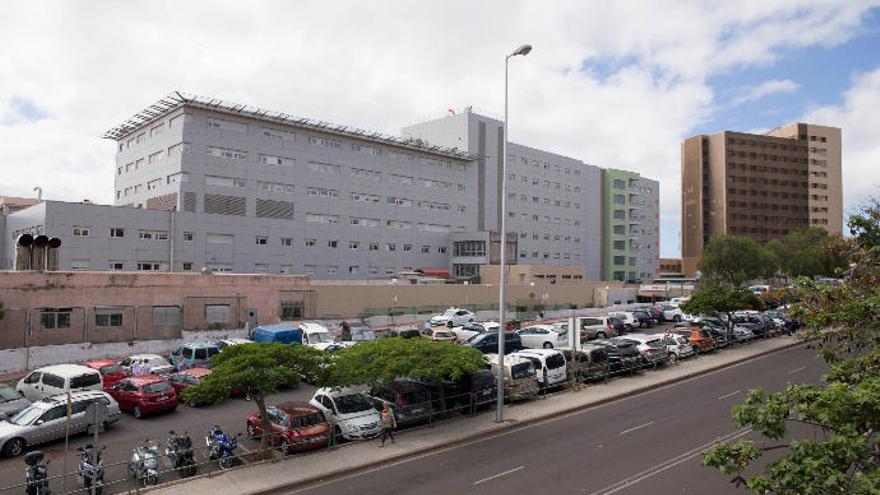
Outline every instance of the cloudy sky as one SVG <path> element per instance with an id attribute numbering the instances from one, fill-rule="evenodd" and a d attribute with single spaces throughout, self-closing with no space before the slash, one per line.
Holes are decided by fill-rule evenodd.
<path id="1" fill-rule="evenodd" d="M 606 167 L 631 169 L 661 181 L 662 256 L 679 254 L 680 142 L 686 136 L 723 130 L 760 131 L 798 120 L 844 128 L 844 208 L 853 208 L 880 188 L 880 0 L 632 1 L 358 1 L 170 1 L 130 2 L 5 0 L 0 17 L 0 195 L 32 196 L 33 186 L 41 186 L 47 199 L 113 202 L 114 144 L 100 138 L 103 132 L 174 89 L 393 134 L 406 125 L 444 115 L 448 109 L 467 106 L 496 117 L 503 112 L 503 55 L 524 42 L 535 46 L 529 57 L 515 59 L 511 69 L 511 139 Z"/>

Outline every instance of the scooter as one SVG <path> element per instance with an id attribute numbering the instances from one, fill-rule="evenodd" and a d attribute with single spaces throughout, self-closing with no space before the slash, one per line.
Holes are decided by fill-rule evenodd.
<path id="1" fill-rule="evenodd" d="M 241 434 L 239 433 L 233 436 L 226 435 L 217 425 L 212 425 L 209 435 L 205 437 L 206 444 L 208 448 L 209 459 L 218 461 L 218 465 L 221 470 L 227 469 L 233 466 L 235 461 L 234 451 L 237 447 L 237 439 Z"/>
<path id="2" fill-rule="evenodd" d="M 86 493 L 98 495 L 102 494 L 104 481 L 104 469 L 102 453 L 106 446 L 96 451 L 91 443 L 76 449 L 80 454 L 79 476 L 81 479 Z"/>
<path id="3" fill-rule="evenodd" d="M 41 451 L 32 451 L 24 456 L 24 460 L 28 467 L 26 473 L 26 495 L 51 495 L 49 487 L 47 467 L 50 461 L 43 463 L 44 455 Z"/>
<path id="4" fill-rule="evenodd" d="M 129 464 L 129 471 L 138 481 L 142 482 L 144 487 L 158 484 L 158 465 L 159 449 L 157 444 L 147 439 L 144 445 L 135 447 Z"/>
<path id="5" fill-rule="evenodd" d="M 187 477 L 195 475 L 197 471 L 197 467 L 194 458 L 192 441 L 187 431 L 182 435 L 175 433 L 173 430 L 169 432 L 169 438 L 167 439 L 165 453 L 175 470 L 177 470 L 181 477 Z"/>

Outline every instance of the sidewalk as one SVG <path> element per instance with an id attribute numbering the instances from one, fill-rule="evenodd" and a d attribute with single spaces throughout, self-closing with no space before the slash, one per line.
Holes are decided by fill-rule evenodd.
<path id="1" fill-rule="evenodd" d="M 376 441 L 343 444 L 334 450 L 324 450 L 247 466 L 215 475 L 173 482 L 148 491 L 152 495 L 175 495 L 179 493 L 220 493 L 257 494 L 270 493 L 321 479 L 347 474 L 367 467 L 412 457 L 442 448 L 464 443 L 502 431 L 632 395 L 696 376 L 762 355 L 797 345 L 793 337 L 780 336 L 775 338 L 701 357 L 656 371 L 648 371 L 634 377 L 617 379 L 583 387 L 576 392 L 566 391 L 549 397 L 505 407 L 505 423 L 496 423 L 494 412 L 490 411 L 474 416 L 441 421 L 431 426 L 401 431 L 398 436 L 399 442 L 379 449 Z"/>

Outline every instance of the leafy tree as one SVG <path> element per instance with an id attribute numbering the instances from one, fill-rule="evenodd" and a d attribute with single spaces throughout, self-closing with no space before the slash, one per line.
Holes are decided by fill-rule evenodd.
<path id="1" fill-rule="evenodd" d="M 794 314 L 808 324 L 804 337 L 812 340 L 830 369 L 820 384 L 789 385 L 782 392 L 767 394 L 761 390 L 752 390 L 744 403 L 733 408 L 733 423 L 740 427 L 748 426 L 771 442 L 769 446 L 743 439 L 731 444 L 716 445 L 703 455 L 703 464 L 717 469 L 741 486 L 756 493 L 805 494 L 880 494 L 880 396 L 880 349 L 878 345 L 878 322 L 880 318 L 880 204 L 875 200 L 859 214 L 850 218 L 849 226 L 854 237 L 837 243 L 838 254 L 847 256 L 850 263 L 846 281 L 837 285 L 819 285 L 805 280 L 800 291 L 801 301 Z M 785 452 L 781 457 L 766 464 L 760 473 L 749 477 L 743 473 L 770 450 Z M 806 424 L 815 431 L 808 438 L 783 441 L 791 424 Z"/>
<path id="2" fill-rule="evenodd" d="M 722 281 L 736 286 L 753 279 L 772 276 L 776 271 L 777 267 L 776 260 L 772 253 L 757 244 L 751 238 L 721 235 L 712 237 L 705 249 L 699 265 L 699 269 L 705 277 Z"/>
<path id="3" fill-rule="evenodd" d="M 266 412 L 266 397 L 277 392 L 280 387 L 297 385 L 301 376 L 316 376 L 320 373 L 317 369 L 321 360 L 316 354 L 321 352 L 307 346 L 293 346 L 277 343 L 251 343 L 227 347 L 213 358 L 213 370 L 200 384 L 184 389 L 181 396 L 186 404 L 200 403 L 207 404 L 219 403 L 227 399 L 232 389 L 249 394 L 256 404 L 262 419 L 262 430 L 266 432 L 271 431 Z M 261 448 L 264 453 L 269 441 L 269 435 L 263 435 L 261 439 Z"/>
<path id="4" fill-rule="evenodd" d="M 825 229 L 815 228 L 791 230 L 783 240 L 774 240 L 767 243 L 766 247 L 776 257 L 781 272 L 789 276 L 796 277 L 832 276 L 838 271 L 846 268 L 846 258 L 840 255 L 839 239 L 829 236 Z"/>
<path id="5" fill-rule="evenodd" d="M 709 281 L 702 285 L 698 291 L 685 303 L 681 305 L 681 310 L 688 314 L 713 316 L 718 317 L 722 315 L 726 316 L 727 337 L 729 342 L 732 342 L 733 324 L 733 312 L 749 309 L 758 309 L 763 307 L 763 303 L 754 293 L 747 289 L 733 287 L 717 281 Z"/>
<path id="6" fill-rule="evenodd" d="M 448 380 L 456 380 L 465 375 L 482 369 L 485 365 L 485 356 L 474 348 L 443 342 L 437 342 L 421 339 L 386 338 L 363 343 L 338 351 L 334 359 L 334 365 L 322 379 L 324 385 L 336 387 L 358 384 L 363 384 L 374 387 L 389 383 L 398 378 L 405 377 L 427 382 L 440 384 Z M 441 404 L 445 409 L 445 398 L 441 387 L 439 387 Z"/>

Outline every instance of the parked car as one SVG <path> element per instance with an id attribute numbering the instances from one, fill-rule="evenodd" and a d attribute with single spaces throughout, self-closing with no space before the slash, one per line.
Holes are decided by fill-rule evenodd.
<path id="1" fill-rule="evenodd" d="M 489 332 L 476 335 L 464 344 L 479 350 L 484 353 L 498 353 L 498 334 L 495 332 Z M 523 348 L 522 342 L 518 333 L 505 331 L 503 334 L 505 339 L 504 344 L 505 354 L 509 354 L 517 351 Z"/>
<path id="2" fill-rule="evenodd" d="M 110 387 L 127 376 L 124 369 L 119 364 L 112 360 L 106 359 L 102 359 L 98 360 L 93 360 L 83 363 L 83 365 L 99 371 L 102 377 L 103 387 L 105 391 Z"/>
<path id="3" fill-rule="evenodd" d="M 354 322 L 349 324 L 349 336 L 341 335 L 341 340 L 348 342 L 364 342 L 371 341 L 376 339 L 376 335 L 371 327 L 362 322 Z"/>
<path id="4" fill-rule="evenodd" d="M 696 349 L 689 341 L 687 336 L 676 333 L 671 333 L 667 334 L 659 334 L 661 337 L 661 341 L 665 343 L 667 349 L 669 362 L 674 362 L 692 356 L 696 354 Z"/>
<path id="5" fill-rule="evenodd" d="M 171 375 L 168 378 L 169 383 L 171 384 L 178 396 L 183 389 L 201 383 L 204 378 L 210 374 L 212 370 L 209 368 L 190 368 Z"/>
<path id="6" fill-rule="evenodd" d="M 663 314 L 663 310 L 658 306 L 652 306 L 645 309 L 658 324 L 667 321 Z"/>
<path id="7" fill-rule="evenodd" d="M 404 328 L 397 328 L 393 329 L 388 333 L 387 337 L 413 338 L 418 338 L 422 335 L 418 328 L 410 327 L 406 327 Z"/>
<path id="8" fill-rule="evenodd" d="M 751 331 L 756 338 L 762 338 L 768 336 L 770 328 L 769 324 L 760 317 L 762 316 L 755 314 L 742 314 L 733 316 L 733 321 L 736 326 L 745 328 Z"/>
<path id="9" fill-rule="evenodd" d="M 652 314 L 651 314 L 646 310 L 641 309 L 637 309 L 632 311 L 633 316 L 638 320 L 640 328 L 649 328 L 655 326 L 657 322 Z"/>
<path id="10" fill-rule="evenodd" d="M 125 369 L 126 373 L 130 375 L 133 363 L 137 360 L 139 361 L 146 360 L 149 365 L 151 370 L 150 373 L 156 375 L 165 375 L 175 371 L 175 367 L 166 359 L 156 354 L 137 354 L 124 359 L 118 363 Z"/>
<path id="11" fill-rule="evenodd" d="M 24 409 L 31 404 L 31 401 L 22 396 L 12 387 L 4 383 L 0 383 L 0 421 L 2 421 Z"/>
<path id="12" fill-rule="evenodd" d="M 626 333 L 626 328 L 624 320 L 618 317 L 613 316 L 609 316 L 605 318 L 607 322 L 611 327 L 614 331 L 614 334 L 620 336 Z"/>
<path id="13" fill-rule="evenodd" d="M 504 395 L 512 400 L 531 399 L 535 398 L 538 393 L 538 384 L 536 371 L 532 361 L 523 357 L 511 356 L 505 356 L 504 363 L 504 380 L 505 386 Z M 497 376 L 500 363 L 498 354 L 487 354 L 487 361 L 493 374 Z"/>
<path id="14" fill-rule="evenodd" d="M 308 403 L 297 401 L 289 401 L 273 405 L 267 406 L 266 411 L 270 426 L 270 445 L 277 446 L 283 455 L 321 448 L 328 444 L 331 427 L 320 410 Z M 248 414 L 246 422 L 246 430 L 250 438 L 260 437 L 264 434 L 261 415 L 259 411 L 253 411 Z"/>
<path id="15" fill-rule="evenodd" d="M 372 401 L 377 410 L 382 410 L 384 404 L 388 404 L 391 408 L 400 427 L 428 422 L 433 409 L 431 393 L 426 386 L 409 379 L 401 378 L 383 386 L 371 389 L 368 394 L 368 398 Z M 435 409 L 439 412 L 439 408 Z"/>
<path id="16" fill-rule="evenodd" d="M 193 368 L 197 367 L 204 368 L 210 368 L 212 365 L 211 358 L 220 352 L 220 348 L 214 342 L 190 342 L 181 345 L 171 352 L 170 359 L 171 364 L 176 368 L 182 362 L 186 368 Z"/>
<path id="17" fill-rule="evenodd" d="M 684 312 L 677 306 L 666 304 L 659 306 L 662 310 L 663 317 L 665 321 L 681 322 L 684 317 Z"/>
<path id="18" fill-rule="evenodd" d="M 532 361 L 536 371 L 536 379 L 541 386 L 546 387 L 550 387 L 560 385 L 566 381 L 567 377 L 567 364 L 563 353 L 558 350 L 552 349 L 523 349 L 511 355 L 514 356 L 523 357 Z"/>
<path id="19" fill-rule="evenodd" d="M 685 303 L 690 300 L 690 296 L 681 296 L 683 297 L 678 297 L 672 298 L 668 301 L 670 305 L 677 307 L 681 306 L 680 305 Z"/>
<path id="20" fill-rule="evenodd" d="M 695 352 L 708 352 L 717 349 L 716 341 L 710 332 L 698 326 L 694 326 L 690 327 L 674 327 L 674 332 L 687 338 L 689 343 L 693 346 Z"/>
<path id="21" fill-rule="evenodd" d="M 566 365 L 569 377 L 574 380 L 588 381 L 606 376 L 610 370 L 609 353 L 605 345 L 601 345 L 593 343 L 589 343 L 582 346 L 579 350 L 575 351 L 571 349 L 561 349 L 562 353 L 566 360 Z"/>
<path id="22" fill-rule="evenodd" d="M 422 337 L 433 341 L 444 342 L 455 342 L 457 339 L 456 335 L 447 327 L 431 327 L 433 328 L 424 329 L 422 333 Z"/>
<path id="23" fill-rule="evenodd" d="M 449 308 L 442 313 L 431 318 L 430 323 L 434 326 L 439 326 L 444 325 L 449 327 L 462 326 L 474 320 L 475 314 L 468 310 L 459 308 Z"/>
<path id="24" fill-rule="evenodd" d="M 336 339 L 327 328 L 320 324 L 315 322 L 305 322 L 299 324 L 299 328 L 302 332 L 302 344 L 321 350 L 325 350 L 330 346 L 336 343 Z"/>
<path id="25" fill-rule="evenodd" d="M 618 335 L 616 332 L 614 322 L 609 322 L 609 317 L 583 317 L 577 319 L 580 330 L 580 335 L 582 339 L 604 339 L 610 337 L 614 337 Z"/>
<path id="26" fill-rule="evenodd" d="M 721 348 L 727 347 L 729 344 L 727 336 L 727 329 L 723 326 L 708 322 L 695 323 L 694 325 L 698 326 L 709 333 L 715 341 L 716 347 Z"/>
<path id="27" fill-rule="evenodd" d="M 640 323 L 639 321 L 632 312 L 625 312 L 619 311 L 617 312 L 610 312 L 608 316 L 619 318 L 623 321 L 626 332 L 631 332 L 633 328 L 639 327 Z"/>
<path id="28" fill-rule="evenodd" d="M 135 418 L 140 419 L 145 415 L 167 411 L 175 411 L 178 404 L 178 396 L 173 386 L 163 377 L 146 375 L 126 378 L 110 388 L 109 393 L 119 404 L 121 410 L 131 412 Z"/>
<path id="29" fill-rule="evenodd" d="M 349 387 L 339 389 L 319 388 L 314 394 L 309 404 L 319 409 L 324 415 L 333 430 L 333 435 L 339 435 L 346 440 L 360 440 L 374 437 L 380 434 L 382 430 L 381 420 L 378 412 L 370 401 L 361 393 Z"/>
<path id="30" fill-rule="evenodd" d="M 284 322 L 275 324 L 258 326 L 251 330 L 249 336 L 254 342 L 261 343 L 280 343 L 292 345 L 303 344 L 303 332 L 296 323 Z"/>
<path id="31" fill-rule="evenodd" d="M 26 448 L 66 437 L 67 426 L 68 397 L 66 393 L 35 402 L 11 417 L 6 421 L 0 422 L 0 454 L 9 457 L 15 457 L 22 454 Z M 106 431 L 120 418 L 120 411 L 117 403 L 111 396 L 102 391 L 79 391 L 70 393 L 70 406 L 71 410 L 70 431 L 71 435 L 91 431 L 91 420 L 85 412 L 91 403 L 96 402 L 106 407 L 103 423 L 98 431 Z"/>
<path id="32" fill-rule="evenodd" d="M 558 347 L 562 347 L 568 344 L 566 336 L 558 331 L 558 328 L 550 325 L 536 325 L 524 328 L 517 331 L 520 337 L 523 348 L 541 349 L 539 348 L 550 349 Z"/>
<path id="33" fill-rule="evenodd" d="M 625 337 L 626 340 L 630 340 L 637 343 L 637 349 L 641 354 L 646 365 L 655 365 L 664 364 L 668 359 L 668 351 L 666 346 L 662 339 L 662 335 L 652 334 L 630 334 Z"/>
<path id="34" fill-rule="evenodd" d="M 459 380 L 443 382 L 442 387 L 442 399 L 440 387 L 437 383 L 421 382 L 431 393 L 434 411 L 451 410 L 471 411 L 471 408 L 478 409 L 495 403 L 497 388 L 496 378 L 489 369 L 462 376 Z"/>
<path id="35" fill-rule="evenodd" d="M 458 338 L 459 342 L 464 342 L 468 340 L 472 337 L 478 334 L 494 331 L 497 332 L 499 326 L 499 322 L 489 321 L 487 322 L 470 322 L 462 326 L 453 327 L 451 330 Z"/>
<path id="36" fill-rule="evenodd" d="M 632 372 L 643 367 L 644 362 L 641 354 L 635 342 L 621 338 L 613 338 L 615 339 L 599 340 L 592 342 L 598 345 L 603 345 L 608 352 L 609 366 L 611 373 Z"/>
<path id="37" fill-rule="evenodd" d="M 230 338 L 228 339 L 223 339 L 216 342 L 215 341 L 215 345 L 222 351 L 224 348 L 236 345 L 240 345 L 244 344 L 255 343 L 252 340 L 243 338 Z"/>
<path id="38" fill-rule="evenodd" d="M 99 371 L 86 366 L 71 364 L 61 364 L 39 368 L 17 382 L 16 390 L 23 396 L 32 401 L 37 401 L 41 399 L 66 393 L 68 390 L 72 392 L 90 390 L 102 391 L 103 387 L 101 375 Z"/>

